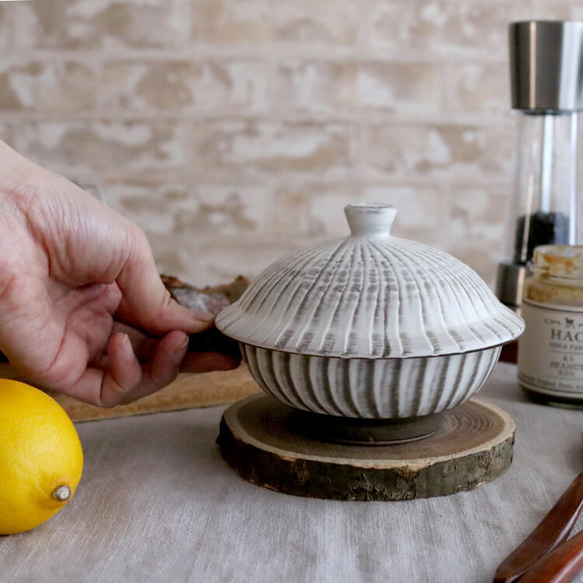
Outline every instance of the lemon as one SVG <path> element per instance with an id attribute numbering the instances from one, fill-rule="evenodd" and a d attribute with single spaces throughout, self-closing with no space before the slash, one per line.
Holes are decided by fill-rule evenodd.
<path id="1" fill-rule="evenodd" d="M 72 497 L 81 478 L 83 463 L 83 452 L 77 432 L 69 417 L 56 401 L 38 389 L 17 381 L 0 379 L 0 535 L 14 534 L 30 530 L 48 520 L 66 505 Z"/>

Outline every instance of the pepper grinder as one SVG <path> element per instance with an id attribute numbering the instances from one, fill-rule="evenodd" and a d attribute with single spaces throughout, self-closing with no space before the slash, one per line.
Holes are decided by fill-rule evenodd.
<path id="1" fill-rule="evenodd" d="M 578 175 L 579 111 L 583 110 L 583 22 L 567 21 L 523 21 L 509 24 L 509 43 L 512 109 L 517 113 L 517 147 L 514 194 L 511 198 L 503 242 L 502 255 L 498 268 L 496 294 L 503 303 L 519 313 L 525 276 L 536 246 L 546 244 L 575 244 L 579 241 L 577 213 Z M 506 346 L 502 360 L 516 362 L 516 344 Z"/>

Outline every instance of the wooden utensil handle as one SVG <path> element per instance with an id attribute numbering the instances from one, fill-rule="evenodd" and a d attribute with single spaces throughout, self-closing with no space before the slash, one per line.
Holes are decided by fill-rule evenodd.
<path id="1" fill-rule="evenodd" d="M 571 539 L 561 545 L 548 555 L 540 559 L 524 576 L 520 578 L 520 583 L 566 583 L 572 580 L 583 568 L 583 532 L 580 532 Z"/>
<path id="2" fill-rule="evenodd" d="M 542 557 L 549 553 L 567 539 L 583 508 L 583 473 L 576 478 L 534 531 L 498 568 L 494 579 L 495 583 L 510 583 L 516 580 L 522 575 Z"/>

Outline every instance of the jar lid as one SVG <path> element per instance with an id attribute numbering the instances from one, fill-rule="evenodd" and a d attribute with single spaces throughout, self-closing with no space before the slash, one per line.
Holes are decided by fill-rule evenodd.
<path id="1" fill-rule="evenodd" d="M 567 283 L 581 282 L 583 279 L 583 246 L 571 245 L 562 245 L 550 244 L 536 247 L 533 256 L 533 264 L 532 269 L 537 276 L 544 278 L 551 278 L 554 280 L 563 280 Z"/>
<path id="2" fill-rule="evenodd" d="M 352 236 L 295 253 L 272 264 L 251 284 L 240 299 L 219 314 L 215 324 L 225 334 L 243 343 L 274 350 L 299 354 L 347 358 L 397 358 L 431 356 L 461 353 L 488 348 L 514 340 L 523 332 L 524 324 L 520 317 L 500 303 L 482 279 L 468 266 L 444 252 L 419 243 L 391 236 L 390 229 L 397 211 L 392 205 L 380 204 L 347 205 L 345 211 Z"/>

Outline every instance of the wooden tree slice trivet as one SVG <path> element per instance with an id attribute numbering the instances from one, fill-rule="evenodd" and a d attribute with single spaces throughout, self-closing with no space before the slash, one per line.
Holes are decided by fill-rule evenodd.
<path id="1" fill-rule="evenodd" d="M 320 441 L 290 430 L 290 417 L 294 415 L 293 410 L 267 395 L 254 395 L 232 405 L 223 416 L 218 441 L 223 456 L 241 477 L 252 483 L 287 494 L 324 499 L 384 501 L 440 496 L 472 489 L 501 475 L 511 465 L 516 425 L 511 416 L 498 406 L 479 400 L 472 400 L 442 414 L 442 425 L 436 432 L 425 439 L 391 445 L 349 445 Z"/>
<path id="2" fill-rule="evenodd" d="M 246 365 L 241 365 L 238 369 L 229 371 L 218 371 L 200 374 L 183 373 L 174 382 L 160 391 L 133 403 L 106 409 L 93 406 L 56 392 L 49 392 L 64 408 L 73 421 L 89 421 L 188 409 L 230 403 L 261 391 L 251 376 Z M 20 375 L 8 364 L 0 364 L 0 378 L 10 378 L 27 381 Z"/>

